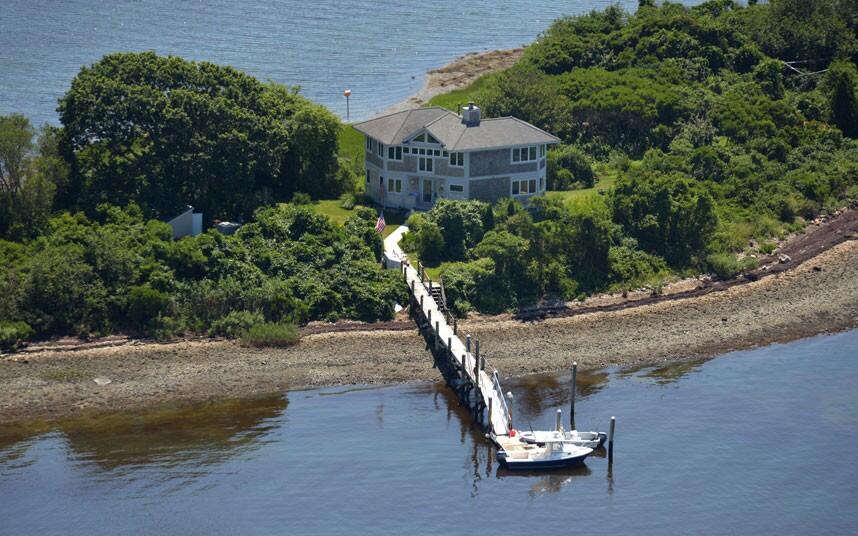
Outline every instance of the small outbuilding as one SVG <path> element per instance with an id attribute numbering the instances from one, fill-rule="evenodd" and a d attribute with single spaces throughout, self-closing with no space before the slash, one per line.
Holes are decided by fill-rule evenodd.
<path id="1" fill-rule="evenodd" d="M 202 233 L 203 227 L 203 213 L 194 213 L 194 207 L 188 205 L 184 211 L 172 219 L 167 222 L 172 228 L 174 240 L 187 236 L 196 236 Z"/>

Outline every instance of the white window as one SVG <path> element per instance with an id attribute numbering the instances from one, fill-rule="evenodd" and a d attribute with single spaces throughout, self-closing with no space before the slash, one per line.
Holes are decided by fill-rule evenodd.
<path id="1" fill-rule="evenodd" d="M 372 140 L 371 138 L 367 136 L 365 139 L 365 146 L 366 150 L 371 152 L 373 148 L 372 147 Z"/>
<path id="2" fill-rule="evenodd" d="M 464 153 L 460 152 L 453 152 L 449 154 L 449 160 L 450 166 L 459 167 L 464 167 Z"/>
<path id="3" fill-rule="evenodd" d="M 393 193 L 401 193 L 402 189 L 402 180 L 398 179 L 388 178 L 388 192 Z"/>
<path id="4" fill-rule="evenodd" d="M 539 190 L 541 191 L 545 191 L 545 177 L 540 177 L 539 182 Z"/>
<path id="5" fill-rule="evenodd" d="M 419 157 L 419 171 L 433 172 L 433 158 L 429 157 Z"/>
<path id="6" fill-rule="evenodd" d="M 401 161 L 402 159 L 402 146 L 388 146 L 388 159 L 392 160 Z"/>
<path id="7" fill-rule="evenodd" d="M 452 192 L 463 192 L 464 188 L 463 189 L 463 185 L 457 184 L 450 184 L 448 189 Z"/>
<path id="8" fill-rule="evenodd" d="M 366 170 L 366 182 L 369 183 L 371 175 L 369 170 Z"/>
<path id="9" fill-rule="evenodd" d="M 539 146 L 539 153 L 540 158 L 541 158 L 545 157 L 546 151 L 546 147 L 548 147 L 544 144 L 543 144 Z"/>
<path id="10" fill-rule="evenodd" d="M 383 158 L 383 144 L 379 142 L 377 145 L 377 156 L 381 158 L 382 156 Z"/>
<path id="11" fill-rule="evenodd" d="M 512 195 L 527 195 L 532 194 L 537 192 L 537 179 L 521 179 L 519 180 L 513 180 L 511 183 Z"/>
<path id="12" fill-rule="evenodd" d="M 512 162 L 516 163 L 519 162 L 525 162 L 536 161 L 537 157 L 537 146 L 531 146 L 527 147 L 513 148 L 512 151 Z"/>

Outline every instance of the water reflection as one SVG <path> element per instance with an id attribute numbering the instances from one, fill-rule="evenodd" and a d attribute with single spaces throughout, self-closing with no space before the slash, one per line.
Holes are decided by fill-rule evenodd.
<path id="1" fill-rule="evenodd" d="M 588 476 L 593 472 L 585 465 L 557 470 L 546 473 L 545 471 L 532 471 L 510 470 L 500 467 L 497 469 L 496 478 L 500 479 L 511 478 L 530 478 L 535 480 L 528 492 L 529 496 L 533 497 L 544 494 L 552 494 L 560 491 L 567 486 L 573 483 L 577 479 Z"/>
<path id="2" fill-rule="evenodd" d="M 635 376 L 654 380 L 656 384 L 663 385 L 674 383 L 686 376 L 699 372 L 704 364 L 712 358 L 697 358 L 667 363 L 657 366 L 646 365 L 632 366 L 624 368 L 618 372 L 618 376 L 625 378 Z"/>
<path id="3" fill-rule="evenodd" d="M 254 446 L 265 433 L 274 426 L 273 421 L 282 414 L 288 403 L 286 395 L 279 395 L 266 397 L 235 400 L 188 406 L 165 406 L 139 413 L 129 413 L 67 420 L 51 423 L 50 427 L 64 437 L 70 457 L 79 461 L 93 462 L 85 466 L 111 470 L 121 467 L 157 464 L 171 466 L 191 459 L 197 465 L 216 463 L 240 451 Z M 18 444 L 2 450 L 0 462 L 10 461 L 25 451 L 30 441 L 47 432 L 45 423 L 33 427 L 28 438 L 25 429 L 19 429 L 7 436 L 7 440 L 15 440 Z"/>
<path id="4" fill-rule="evenodd" d="M 522 419 L 526 422 L 544 414 L 547 409 L 554 408 L 563 408 L 566 412 L 570 400 L 571 374 L 560 375 L 547 373 L 548 374 L 537 374 L 515 379 L 508 383 L 515 391 L 515 410 Z M 581 400 L 593 395 L 605 387 L 609 379 L 609 372 L 604 370 L 579 370 L 577 374 L 576 389 L 576 400 Z"/>

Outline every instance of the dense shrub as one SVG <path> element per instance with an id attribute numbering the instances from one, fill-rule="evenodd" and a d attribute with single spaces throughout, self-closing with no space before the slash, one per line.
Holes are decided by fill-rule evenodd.
<path id="1" fill-rule="evenodd" d="M 254 326 L 265 323 L 264 316 L 260 313 L 242 310 L 232 311 L 225 316 L 212 322 L 209 332 L 212 335 L 217 335 L 229 338 L 236 338 L 240 337 L 242 333 Z"/>
<path id="2" fill-rule="evenodd" d="M 592 187 L 595 182 L 595 175 L 592 168 L 592 163 L 582 150 L 573 146 L 559 146 L 548 153 L 547 176 L 549 189 L 556 190 L 566 190 L 576 184 L 581 187 Z"/>
<path id="3" fill-rule="evenodd" d="M 748 257 L 738 260 L 735 255 L 722 253 L 714 254 L 707 257 L 706 262 L 708 269 L 720 279 L 725 280 L 732 279 L 744 271 L 755 268 L 758 265 L 756 259 Z"/>
<path id="4" fill-rule="evenodd" d="M 624 228 L 629 235 L 637 239 L 644 250 L 661 256 L 675 266 L 685 266 L 697 256 L 704 254 L 717 225 L 717 219 L 713 198 L 703 186 L 679 175 L 660 176 L 656 175 L 642 175 L 619 180 L 612 198 L 614 220 Z"/>
<path id="5" fill-rule="evenodd" d="M 19 345 L 33 335 L 33 329 L 26 323 L 21 321 L 13 322 L 5 322 L 0 322 L 0 350 L 5 351 L 13 351 L 17 349 Z"/>
<path id="6" fill-rule="evenodd" d="M 0 241 L 0 290 L 8 291 L 0 299 L 0 309 L 11 322 L 23 321 L 32 326 L 35 335 L 74 334 L 84 336 L 122 331 L 162 337 L 188 329 L 236 337 L 241 329 L 260 322 L 289 323 L 346 318 L 368 321 L 392 318 L 394 303 L 404 303 L 404 285 L 393 271 L 385 271 L 379 266 L 380 238 L 373 228 L 375 217 L 358 208 L 344 226 L 338 226 L 306 206 L 287 205 L 262 209 L 232 237 L 213 232 L 173 241 L 169 225 L 144 219 L 139 208 L 100 207 L 97 222 L 82 215 L 60 214 L 49 221 L 50 232 L 27 246 Z"/>

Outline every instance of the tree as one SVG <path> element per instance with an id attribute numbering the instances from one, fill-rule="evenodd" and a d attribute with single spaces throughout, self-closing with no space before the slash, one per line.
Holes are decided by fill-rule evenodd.
<path id="1" fill-rule="evenodd" d="M 574 181 L 585 187 L 592 187 L 595 182 L 595 176 L 590 159 L 581 150 L 574 146 L 561 146 L 549 152 L 547 175 L 549 189 L 560 190 L 568 189 Z"/>
<path id="2" fill-rule="evenodd" d="M 561 137 L 570 131 L 569 115 L 569 101 L 559 91 L 555 80 L 534 67 L 518 65 L 500 73 L 493 79 L 481 97 L 486 115 L 490 117 L 511 116 L 530 122 L 536 126 Z"/>
<path id="3" fill-rule="evenodd" d="M 65 141 L 74 164 L 70 191 L 75 206 L 91 213 L 100 202 L 138 203 L 149 217 L 168 218 L 187 203 L 197 207 L 208 220 L 247 217 L 261 203 L 283 198 L 304 187 L 315 195 L 340 193 L 330 190 L 330 177 L 336 170 L 336 135 L 339 123 L 331 113 L 299 96 L 297 89 L 263 83 L 233 68 L 146 53 L 113 53 L 79 72 L 59 106 L 60 119 L 65 128 Z"/>
<path id="4" fill-rule="evenodd" d="M 58 184 L 63 184 L 68 174 L 66 165 L 59 153 L 58 143 L 60 130 L 46 125 L 40 130 L 36 140 L 36 133 L 25 116 L 14 114 L 9 116 L 0 116 L 0 237 L 22 239 L 37 236 L 45 227 L 51 212 Z"/>
<path id="5" fill-rule="evenodd" d="M 785 89 L 783 79 L 781 62 L 776 60 L 764 60 L 757 65 L 753 71 L 753 76 L 764 92 L 773 99 L 780 99 L 784 97 Z"/>
<path id="6" fill-rule="evenodd" d="M 847 62 L 837 62 L 832 64 L 826 76 L 825 83 L 827 90 L 831 112 L 831 120 L 846 135 L 853 138 L 858 137 L 858 93 L 858 73 L 854 64 Z"/>
<path id="7" fill-rule="evenodd" d="M 35 132 L 27 118 L 19 114 L 14 114 L 7 116 L 0 116 L 0 188 L 4 194 L 17 195 L 23 185 L 29 158 L 34 147 L 33 140 Z"/>
<path id="8" fill-rule="evenodd" d="M 702 184 L 678 175 L 650 175 L 619 179 L 613 194 L 612 202 L 615 222 L 623 226 L 629 235 L 637 239 L 644 250 L 662 256 L 673 266 L 686 266 L 695 258 L 705 253 L 717 225 L 714 201 Z"/>

